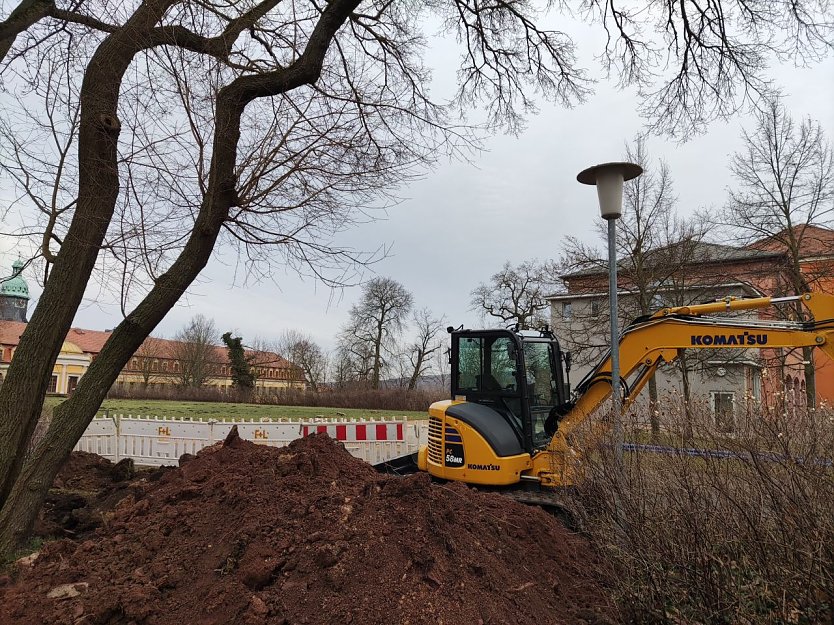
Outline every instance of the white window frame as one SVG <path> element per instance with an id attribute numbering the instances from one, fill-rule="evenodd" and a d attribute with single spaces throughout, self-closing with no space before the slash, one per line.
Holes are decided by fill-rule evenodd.
<path id="1" fill-rule="evenodd" d="M 729 395 L 730 397 L 732 407 L 730 428 L 727 432 L 735 432 L 736 408 L 736 391 L 723 390 L 721 391 L 710 391 L 710 405 L 713 417 L 714 425 L 718 428 L 722 426 L 718 419 L 716 400 L 719 395 Z"/>

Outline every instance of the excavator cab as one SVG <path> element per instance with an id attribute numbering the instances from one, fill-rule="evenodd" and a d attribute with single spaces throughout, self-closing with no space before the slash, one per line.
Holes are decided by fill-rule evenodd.
<path id="1" fill-rule="evenodd" d="M 546 447 L 553 434 L 546 425 L 554 408 L 566 403 L 568 391 L 562 364 L 565 359 L 554 336 L 547 330 L 534 333 L 505 330 L 451 330 L 451 400 L 434 403 L 430 408 L 428 447 L 423 449 L 418 459 L 419 466 L 437 477 L 467 481 L 472 483 L 509 484 L 518 482 L 523 471 L 529 468 L 531 456 L 538 450 Z"/>

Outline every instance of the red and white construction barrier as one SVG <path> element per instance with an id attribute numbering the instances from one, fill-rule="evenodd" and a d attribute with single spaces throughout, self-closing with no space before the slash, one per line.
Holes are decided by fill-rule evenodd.
<path id="1" fill-rule="evenodd" d="M 224 439 L 233 425 L 237 425 L 239 435 L 258 444 L 273 446 L 284 446 L 296 439 L 318 433 L 324 433 L 341 442 L 350 453 L 372 464 L 384 462 L 416 452 L 421 441 L 425 443 L 426 431 L 425 422 L 409 421 L 403 417 L 386 420 L 349 421 L 345 419 L 317 419 L 313 421 L 268 420 L 238 419 L 225 421 L 136 416 L 113 415 L 94 418 L 74 450 L 96 453 L 114 461 L 132 457 L 137 464 L 154 466 L 175 464 L 183 453 L 194 454 L 201 449 Z"/>
<path id="2" fill-rule="evenodd" d="M 386 422 L 382 423 L 372 423 L 306 424 L 302 425 L 302 437 L 317 433 L 326 433 L 333 439 L 345 442 L 388 441 L 405 441 L 404 422 Z"/>

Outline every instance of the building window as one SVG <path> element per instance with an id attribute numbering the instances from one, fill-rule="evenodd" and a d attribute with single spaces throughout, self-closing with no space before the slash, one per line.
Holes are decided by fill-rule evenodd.
<path id="1" fill-rule="evenodd" d="M 139 369 L 138 360 L 137 358 L 133 358 L 132 361 L 132 368 L 135 370 Z"/>
<path id="2" fill-rule="evenodd" d="M 179 362 L 175 361 L 173 365 L 173 368 L 174 372 L 178 372 L 180 371 L 180 367 Z"/>
<path id="3" fill-rule="evenodd" d="M 58 377 L 57 375 L 52 375 L 49 384 L 47 391 L 49 393 L 57 393 Z"/>
<path id="4" fill-rule="evenodd" d="M 163 372 L 167 372 L 168 370 L 168 363 L 167 361 L 163 361 L 162 364 L 162 370 Z"/>
<path id="5" fill-rule="evenodd" d="M 151 371 L 157 371 L 158 367 L 158 362 L 157 360 L 153 360 L 151 364 Z"/>
<path id="6" fill-rule="evenodd" d="M 563 302 L 562 307 L 562 315 L 563 319 L 568 320 L 572 318 L 572 302 Z"/>
<path id="7" fill-rule="evenodd" d="M 600 313 L 600 305 L 599 301 L 595 300 L 591 301 L 591 315 L 594 316 L 598 316 Z"/>
<path id="8" fill-rule="evenodd" d="M 720 432 L 732 432 L 734 429 L 734 411 L 735 393 L 724 391 L 713 391 L 711 394 L 711 403 L 716 426 Z"/>

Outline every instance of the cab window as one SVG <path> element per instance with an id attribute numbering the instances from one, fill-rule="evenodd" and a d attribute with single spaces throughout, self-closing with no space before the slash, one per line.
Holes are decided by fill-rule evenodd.
<path id="1" fill-rule="evenodd" d="M 515 358 L 515 343 L 510 337 L 498 336 L 496 337 L 462 337 L 459 342 L 457 387 L 459 392 L 514 394 L 517 392 L 517 364 Z"/>
<path id="2" fill-rule="evenodd" d="M 547 442 L 549 438 L 545 430 L 545 423 L 552 407 L 558 403 L 557 379 L 552 345 L 548 342 L 524 342 L 524 355 L 528 401 L 531 416 L 534 444 L 539 445 Z"/>

